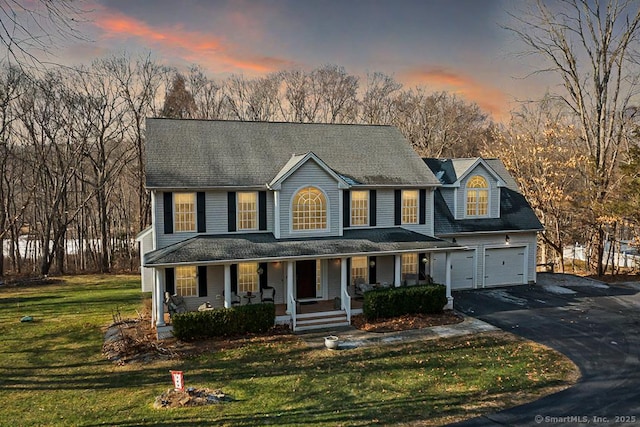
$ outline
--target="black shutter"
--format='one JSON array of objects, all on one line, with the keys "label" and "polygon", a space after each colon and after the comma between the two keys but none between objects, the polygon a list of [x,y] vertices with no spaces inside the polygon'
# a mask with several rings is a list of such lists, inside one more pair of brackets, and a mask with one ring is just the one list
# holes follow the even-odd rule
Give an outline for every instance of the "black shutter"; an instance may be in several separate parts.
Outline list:
[{"label": "black shutter", "polygon": [[264,288],[268,287],[268,275],[267,277],[268,264],[266,263],[260,263],[259,265],[259,269],[262,269],[262,273],[259,277],[259,285],[260,289],[264,289]]},{"label": "black shutter", "polygon": [[237,283],[237,264],[231,264],[230,269],[231,291],[237,294],[238,290]]},{"label": "black shutter", "polygon": [[377,225],[377,197],[376,190],[370,190],[369,195],[369,225],[373,227]]},{"label": "black shutter", "polygon": [[350,226],[351,209],[350,200],[350,191],[344,189],[343,194],[343,228],[351,227]]},{"label": "black shutter", "polygon": [[205,196],[205,192],[197,192],[196,202],[197,218],[197,232],[202,233],[206,232],[206,217]]},{"label": "black shutter", "polygon": [[421,261],[426,258],[426,254],[424,253],[423,253],[418,254],[419,275],[419,279],[422,280],[427,280],[426,264]]},{"label": "black shutter", "polygon": [[394,224],[397,225],[401,225],[402,221],[402,191],[400,190],[395,190],[395,195],[394,193],[395,198],[394,209]]},{"label": "black shutter", "polygon": [[420,189],[419,194],[419,224],[426,224],[426,190],[424,189]]},{"label": "black shutter", "polygon": [[165,290],[171,295],[175,294],[175,272],[174,268],[166,268],[165,271]]},{"label": "black shutter", "polygon": [[347,258],[346,262],[347,264],[347,286],[350,286],[351,284],[351,258]]},{"label": "black shutter", "polygon": [[[370,258],[369,256],[369,283],[375,283],[377,282],[376,273],[376,269],[377,267],[376,262],[376,258],[375,256],[371,256]],[[373,261],[373,267],[371,264]]]},{"label": "black shutter", "polygon": [[267,230],[267,195],[266,191],[259,191],[258,194],[258,222],[259,230]]},{"label": "black shutter", "polygon": [[205,266],[198,266],[198,296],[201,297],[206,297],[207,295],[207,267]]},{"label": "black shutter", "polygon": [[236,192],[228,192],[228,232],[236,232]]},{"label": "black shutter", "polygon": [[164,234],[173,234],[173,194],[170,192],[163,193],[164,203]]}]

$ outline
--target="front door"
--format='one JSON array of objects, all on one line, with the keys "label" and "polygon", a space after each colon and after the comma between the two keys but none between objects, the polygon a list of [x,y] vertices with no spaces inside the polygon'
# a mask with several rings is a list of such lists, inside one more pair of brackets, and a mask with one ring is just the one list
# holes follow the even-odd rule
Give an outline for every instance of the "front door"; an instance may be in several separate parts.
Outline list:
[{"label": "front door", "polygon": [[296,299],[311,298],[316,298],[316,260],[296,261]]}]

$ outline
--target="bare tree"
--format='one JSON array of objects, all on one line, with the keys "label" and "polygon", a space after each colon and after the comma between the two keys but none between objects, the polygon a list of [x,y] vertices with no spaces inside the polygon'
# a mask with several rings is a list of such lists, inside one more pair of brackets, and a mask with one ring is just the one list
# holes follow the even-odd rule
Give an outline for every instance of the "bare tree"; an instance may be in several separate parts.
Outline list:
[{"label": "bare tree", "polygon": [[394,98],[402,88],[402,84],[398,83],[390,76],[377,72],[367,74],[365,90],[360,104],[361,108],[360,111],[361,121],[368,124],[375,124],[384,125],[391,124],[393,120],[393,108]]},{"label": "bare tree", "polygon": [[0,43],[7,51],[7,56],[19,66],[27,65],[34,66],[42,65],[44,59],[39,55],[51,56],[55,48],[68,39],[83,39],[82,33],[78,30],[79,24],[84,21],[88,11],[82,9],[78,1],[54,0],[36,0],[28,2],[22,2],[14,0],[0,0]]},{"label": "bare tree", "polygon": [[166,95],[164,105],[160,114],[164,117],[185,119],[183,118],[192,118],[196,113],[196,105],[193,96],[186,87],[186,81],[183,75],[179,73],[176,73]]},{"label": "bare tree", "polygon": [[533,10],[520,16],[513,16],[517,26],[509,27],[531,51],[527,52],[540,57],[548,64],[538,71],[552,72],[561,79],[564,92],[557,96],[571,109],[578,119],[582,148],[590,159],[584,174],[589,183],[588,209],[592,213],[585,221],[593,229],[597,252],[597,273],[602,276],[605,245],[606,225],[599,219],[606,216],[611,196],[618,182],[618,162],[626,121],[624,116],[631,98],[635,93],[639,76],[637,48],[639,40],[640,10],[634,0],[611,0],[603,4],[598,1],[578,0],[562,0],[550,6],[539,0]]}]

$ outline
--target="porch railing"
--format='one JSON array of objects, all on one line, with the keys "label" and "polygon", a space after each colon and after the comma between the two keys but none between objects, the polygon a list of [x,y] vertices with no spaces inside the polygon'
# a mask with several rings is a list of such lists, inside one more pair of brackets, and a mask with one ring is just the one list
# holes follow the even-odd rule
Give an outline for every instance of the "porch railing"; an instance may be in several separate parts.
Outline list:
[{"label": "porch railing", "polygon": [[293,295],[289,295],[289,298],[291,309],[292,326],[292,330],[295,332],[297,323],[296,318],[296,303],[295,299]]},{"label": "porch railing", "polygon": [[351,298],[346,288],[342,290],[342,294],[341,296],[343,308],[345,310],[347,318],[348,323],[351,324]]}]

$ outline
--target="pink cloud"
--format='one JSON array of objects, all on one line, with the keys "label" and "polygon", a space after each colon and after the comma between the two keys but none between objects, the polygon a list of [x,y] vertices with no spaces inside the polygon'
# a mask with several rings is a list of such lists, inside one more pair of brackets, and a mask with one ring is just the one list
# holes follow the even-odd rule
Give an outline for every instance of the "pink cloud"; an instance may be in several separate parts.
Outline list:
[{"label": "pink cloud", "polygon": [[470,76],[442,67],[434,66],[411,69],[401,74],[401,78],[406,84],[413,85],[424,85],[437,90],[444,90],[458,94],[470,101],[477,103],[483,110],[492,115],[494,119],[501,120],[507,117],[509,108],[507,96],[504,92],[496,88],[478,81]]},{"label": "pink cloud", "polygon": [[178,57],[223,71],[230,72],[266,73],[275,71],[293,63],[285,59],[261,55],[248,54],[228,44],[221,38],[206,32],[185,30],[181,26],[155,27],[140,20],[115,11],[103,9],[97,13],[93,24],[101,30],[103,39],[134,39],[138,43],[151,49],[171,54]]}]

